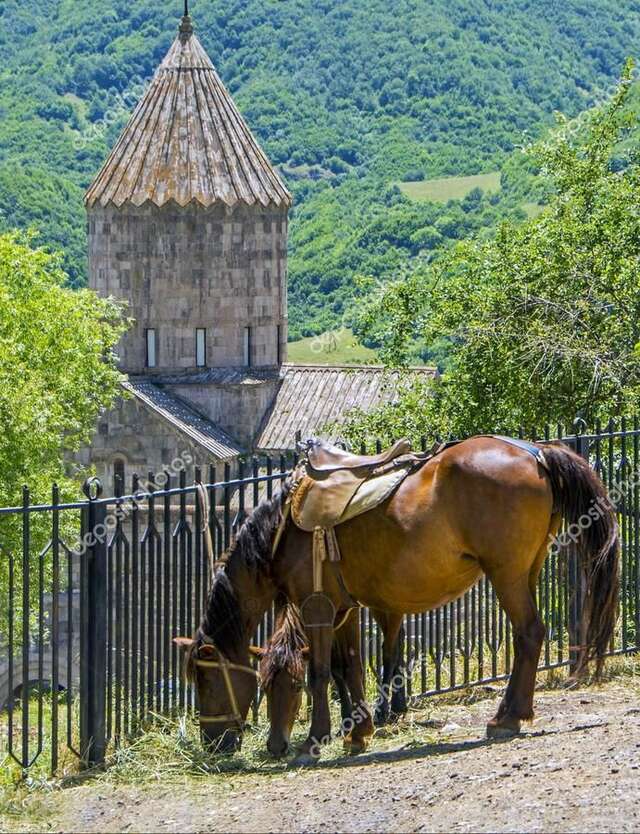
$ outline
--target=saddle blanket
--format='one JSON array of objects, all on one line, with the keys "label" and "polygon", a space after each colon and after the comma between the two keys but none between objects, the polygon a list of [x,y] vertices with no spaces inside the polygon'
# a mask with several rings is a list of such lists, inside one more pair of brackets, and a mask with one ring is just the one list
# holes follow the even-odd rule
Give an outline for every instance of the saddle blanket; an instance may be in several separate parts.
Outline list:
[{"label": "saddle blanket", "polygon": [[358,477],[353,471],[343,470],[333,473],[330,479],[318,482],[304,474],[291,498],[291,512],[294,523],[302,530],[312,532],[318,527],[328,529],[375,508],[392,495],[416,464],[412,461],[382,474],[367,478]]}]

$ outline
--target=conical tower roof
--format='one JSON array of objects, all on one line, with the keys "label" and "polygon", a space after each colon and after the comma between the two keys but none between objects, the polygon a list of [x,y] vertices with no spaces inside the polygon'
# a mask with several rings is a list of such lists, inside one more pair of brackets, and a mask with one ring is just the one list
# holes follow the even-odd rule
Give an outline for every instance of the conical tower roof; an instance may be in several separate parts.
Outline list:
[{"label": "conical tower roof", "polygon": [[183,206],[194,200],[205,206],[220,202],[232,206],[238,203],[286,206],[291,204],[291,196],[248,128],[194,32],[188,16],[182,19],[179,33],[107,160],[85,195],[86,206],[114,204],[119,207],[127,201],[137,206],[149,201],[160,207],[171,200]]}]

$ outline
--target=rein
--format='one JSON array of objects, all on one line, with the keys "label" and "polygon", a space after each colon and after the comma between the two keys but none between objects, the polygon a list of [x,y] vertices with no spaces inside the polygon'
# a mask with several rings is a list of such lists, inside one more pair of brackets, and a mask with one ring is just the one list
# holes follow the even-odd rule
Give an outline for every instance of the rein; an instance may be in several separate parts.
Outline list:
[{"label": "rein", "polygon": [[[240,711],[229,671],[240,671],[252,675],[259,680],[259,674],[253,667],[232,663],[216,648],[218,655],[218,660],[210,660],[194,659],[194,665],[201,668],[217,669],[221,670],[232,712],[215,716],[199,715],[200,723],[221,723],[234,722],[241,731],[244,723]],[[216,564],[210,527],[209,523],[210,509],[209,495],[205,486],[197,481],[195,485],[201,512],[201,529],[204,539],[211,577],[215,576]]]}]

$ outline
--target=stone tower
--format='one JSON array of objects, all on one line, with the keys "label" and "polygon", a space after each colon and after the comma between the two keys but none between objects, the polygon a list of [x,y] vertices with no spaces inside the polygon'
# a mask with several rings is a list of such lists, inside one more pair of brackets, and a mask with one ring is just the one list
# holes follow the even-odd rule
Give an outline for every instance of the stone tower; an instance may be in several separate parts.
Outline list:
[{"label": "stone tower", "polygon": [[165,473],[186,456],[203,466],[225,464],[237,473],[240,459],[253,454],[285,452],[294,448],[296,433],[316,434],[337,421],[355,404],[365,409],[396,395],[382,367],[330,368],[286,363],[287,325],[286,268],[288,212],[292,198],[244,122],[193,31],[190,17],[185,13],[177,37],[105,163],[87,192],[90,286],[99,293],[126,301],[133,325],[120,343],[120,365],[128,376],[121,398],[100,417],[92,442],[76,456],[81,467],[93,467],[109,492],[130,485],[133,474]]},{"label": "stone tower", "polygon": [[287,329],[286,270],[287,225],[291,196],[243,120],[195,34],[189,16],[183,17],[177,37],[111,153],[86,194],[89,236],[89,285],[101,294],[127,300],[134,323],[120,345],[121,368],[129,374],[155,375],[200,372],[207,368],[278,368],[286,359]]}]

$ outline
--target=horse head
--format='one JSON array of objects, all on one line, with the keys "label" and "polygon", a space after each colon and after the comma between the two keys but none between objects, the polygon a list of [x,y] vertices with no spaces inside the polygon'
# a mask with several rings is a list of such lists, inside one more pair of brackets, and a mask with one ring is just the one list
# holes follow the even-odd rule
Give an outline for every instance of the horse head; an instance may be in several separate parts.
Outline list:
[{"label": "horse head", "polygon": [[267,745],[269,752],[276,757],[285,756],[289,749],[291,732],[302,703],[302,694],[305,687],[305,664],[309,650],[297,609],[289,603],[280,614],[274,632],[265,649],[252,647],[251,652],[260,659],[259,676],[267,697],[270,730]]}]

